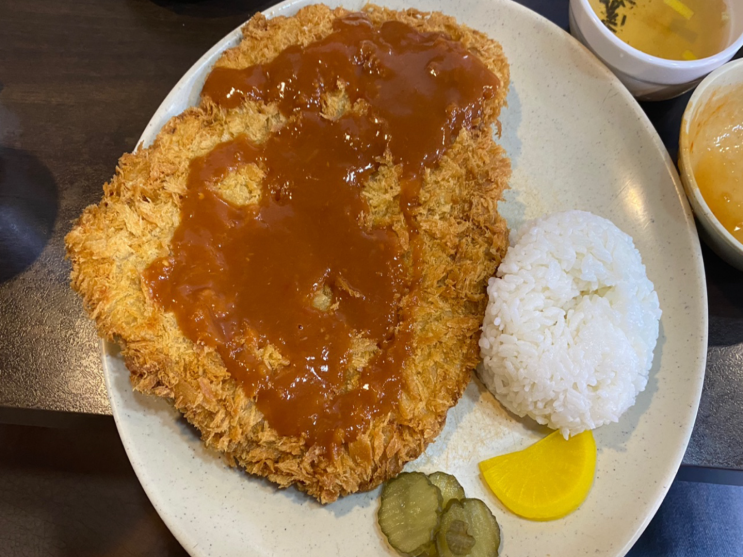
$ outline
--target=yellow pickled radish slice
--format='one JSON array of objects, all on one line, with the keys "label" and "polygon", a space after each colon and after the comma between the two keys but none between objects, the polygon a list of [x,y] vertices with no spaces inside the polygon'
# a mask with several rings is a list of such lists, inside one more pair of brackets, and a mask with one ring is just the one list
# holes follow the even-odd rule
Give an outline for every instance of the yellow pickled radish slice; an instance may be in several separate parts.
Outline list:
[{"label": "yellow pickled radish slice", "polygon": [[480,462],[479,466],[485,481],[507,509],[520,516],[532,520],[544,521],[562,518],[577,509],[587,497],[594,479],[596,463],[596,445],[591,431],[589,430],[565,440],[558,430],[526,449],[496,457]]}]

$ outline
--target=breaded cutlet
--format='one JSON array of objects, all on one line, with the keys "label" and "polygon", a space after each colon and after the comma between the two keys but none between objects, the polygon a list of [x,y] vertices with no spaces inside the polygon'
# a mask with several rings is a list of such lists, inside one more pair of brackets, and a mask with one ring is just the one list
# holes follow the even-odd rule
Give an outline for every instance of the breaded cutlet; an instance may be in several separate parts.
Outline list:
[{"label": "breaded cutlet", "polygon": [[[340,496],[371,489],[400,472],[406,463],[417,458],[441,431],[448,411],[462,395],[478,359],[478,334],[487,301],[486,282],[494,273],[506,249],[508,230],[496,207],[510,175],[510,162],[492,137],[509,85],[509,67],[499,44],[483,34],[456,23],[453,18],[437,13],[391,10],[367,4],[363,10],[374,24],[399,20],[421,31],[443,32],[481,59],[501,83],[493,96],[485,101],[479,126],[462,130],[434,167],[425,170],[417,206],[411,212],[420,240],[420,275],[414,304],[410,304],[414,324],[410,355],[402,368],[402,390],[396,410],[375,418],[369,427],[351,442],[342,444],[334,459],[327,452],[296,437],[279,435],[228,371],[218,353],[208,347],[192,342],[179,327],[176,317],[156,304],[143,278],[144,271],[158,258],[167,257],[171,250],[170,241],[180,221],[181,202],[186,193],[190,161],[243,134],[259,145],[284,125],[287,119],[276,106],[249,99],[234,108],[222,108],[205,96],[200,104],[169,120],[151,146],[121,156],[114,178],[104,186],[103,201],[86,209],[66,238],[73,288],[79,292],[102,337],[119,344],[135,390],[167,399],[200,431],[204,443],[250,473],[265,477],[281,487],[294,485],[325,504]],[[291,44],[305,46],[330,35],[334,20],[349,15],[348,11],[314,4],[300,10],[295,16],[269,19],[258,13],[243,28],[242,43],[221,55],[216,67],[242,68],[270,61]],[[390,227],[405,236],[399,197],[401,189],[399,171],[388,157],[364,185],[369,227]],[[255,167],[246,167],[222,182],[220,195],[232,204],[250,204],[260,197],[262,173]],[[340,90],[324,96],[323,110],[328,119],[352,109]],[[354,354],[355,364],[363,367],[369,347],[360,342]],[[268,368],[276,364],[265,350],[260,354]]]}]

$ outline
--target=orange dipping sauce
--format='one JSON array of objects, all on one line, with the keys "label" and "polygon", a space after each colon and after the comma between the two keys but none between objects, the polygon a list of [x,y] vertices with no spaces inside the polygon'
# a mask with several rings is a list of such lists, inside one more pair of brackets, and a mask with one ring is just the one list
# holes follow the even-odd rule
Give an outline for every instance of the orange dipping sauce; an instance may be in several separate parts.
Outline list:
[{"label": "orange dipping sauce", "polygon": [[705,202],[723,226],[739,241],[743,244],[743,85],[737,85],[714,95],[707,104],[700,109],[700,113],[695,119],[695,128],[690,135],[690,158],[696,182]]}]

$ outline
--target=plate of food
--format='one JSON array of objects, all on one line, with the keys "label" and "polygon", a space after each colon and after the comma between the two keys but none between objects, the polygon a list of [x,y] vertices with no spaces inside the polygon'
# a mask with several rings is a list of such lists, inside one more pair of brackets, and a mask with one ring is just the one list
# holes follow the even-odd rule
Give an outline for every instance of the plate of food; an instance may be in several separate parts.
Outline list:
[{"label": "plate of food", "polygon": [[321,5],[303,1],[278,4],[223,38],[186,73],[153,116],[133,154],[124,154],[100,204],[86,209],[66,239],[73,283],[102,334],[105,378],[116,423],[134,470],[164,522],[191,555],[622,555],[628,550],[655,513],[677,472],[694,423],[704,374],[707,336],[706,294],[699,240],[678,176],[656,132],[626,89],[577,41],[538,15],[508,0],[387,2],[383,7],[348,0]]}]

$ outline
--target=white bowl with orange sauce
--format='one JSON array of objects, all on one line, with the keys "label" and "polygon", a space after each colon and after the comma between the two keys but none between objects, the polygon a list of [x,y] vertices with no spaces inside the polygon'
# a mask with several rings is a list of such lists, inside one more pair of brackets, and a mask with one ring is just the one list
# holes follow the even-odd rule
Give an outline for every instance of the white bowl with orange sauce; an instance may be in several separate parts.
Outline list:
[{"label": "white bowl with orange sauce", "polygon": [[700,234],[709,246],[724,259],[737,268],[743,270],[743,60],[738,60],[727,64],[712,73],[700,84],[689,101],[682,120],[679,149],[679,170],[686,193],[700,227]]},{"label": "white bowl with orange sauce", "polygon": [[[669,59],[649,54],[625,42],[607,27],[591,5],[590,0],[570,0],[570,32],[594,53],[616,75],[635,97],[641,100],[660,100],[675,97],[690,89],[709,73],[729,61],[743,45],[743,0],[725,0],[726,12],[726,24],[714,53],[705,52],[697,59]],[[673,4],[677,10],[689,10],[683,0],[656,0],[663,4]]]}]

